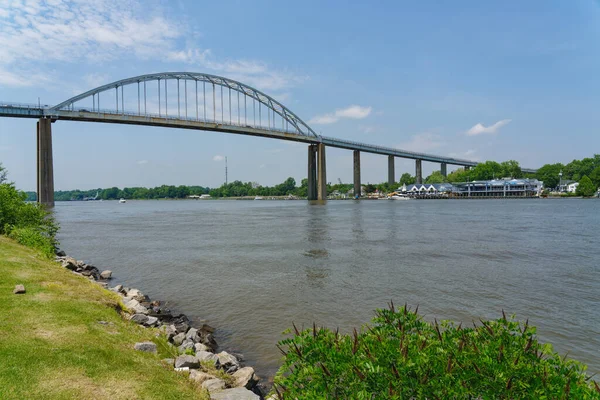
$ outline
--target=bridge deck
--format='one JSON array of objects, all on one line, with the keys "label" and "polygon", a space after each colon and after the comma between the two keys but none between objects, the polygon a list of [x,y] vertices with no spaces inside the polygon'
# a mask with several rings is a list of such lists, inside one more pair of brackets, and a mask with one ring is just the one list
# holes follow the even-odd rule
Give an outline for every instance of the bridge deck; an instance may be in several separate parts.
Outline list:
[{"label": "bridge deck", "polygon": [[[255,127],[233,123],[225,124],[218,121],[208,121],[193,119],[187,119],[169,116],[147,115],[141,115],[123,112],[118,114],[104,111],[92,112],[86,109],[72,110],[61,110],[49,112],[47,108],[34,105],[7,103],[0,102],[0,117],[33,118],[49,117],[58,120],[65,120],[154,126],[223,132],[309,143],[322,143],[326,146],[383,155],[391,155],[396,157],[463,166],[476,166],[478,162],[442,156],[415,152],[334,138],[322,136],[318,137],[299,134],[297,132],[265,127]],[[521,169],[527,173],[536,173],[536,169]]]}]

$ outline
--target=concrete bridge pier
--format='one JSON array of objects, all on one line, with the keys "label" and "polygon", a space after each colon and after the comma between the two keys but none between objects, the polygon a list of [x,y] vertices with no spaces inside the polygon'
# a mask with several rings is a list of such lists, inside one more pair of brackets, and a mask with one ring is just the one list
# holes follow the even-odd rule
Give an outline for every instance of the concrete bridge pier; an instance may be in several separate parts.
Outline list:
[{"label": "concrete bridge pier", "polygon": [[415,160],[416,170],[416,184],[421,184],[423,183],[422,174],[422,161],[421,159],[417,159]]},{"label": "concrete bridge pier", "polygon": [[395,182],[395,158],[393,155],[389,155],[388,158],[388,184],[393,185]]},{"label": "concrete bridge pier", "polygon": [[317,200],[317,168],[316,159],[317,149],[317,145],[312,144],[308,146],[308,177],[307,175],[308,183],[308,191],[307,196],[308,200]]},{"label": "concrete bridge pier", "polygon": [[447,177],[447,164],[445,163],[441,163],[441,167],[440,171],[442,176],[445,177]]},{"label": "concrete bridge pier", "polygon": [[52,145],[51,118],[40,118],[37,124],[37,192],[38,202],[44,206],[51,207],[55,206],[54,197],[53,164]]},{"label": "concrete bridge pier", "polygon": [[317,145],[317,200],[327,200],[327,190],[326,167],[326,163],[325,146],[322,142]]},{"label": "concrete bridge pier", "polygon": [[464,170],[467,171],[469,171],[471,167],[469,166],[464,166]]},{"label": "concrete bridge pier", "polygon": [[353,178],[354,198],[360,198],[362,193],[361,192],[361,178],[360,155],[360,151],[354,149],[353,154]]}]

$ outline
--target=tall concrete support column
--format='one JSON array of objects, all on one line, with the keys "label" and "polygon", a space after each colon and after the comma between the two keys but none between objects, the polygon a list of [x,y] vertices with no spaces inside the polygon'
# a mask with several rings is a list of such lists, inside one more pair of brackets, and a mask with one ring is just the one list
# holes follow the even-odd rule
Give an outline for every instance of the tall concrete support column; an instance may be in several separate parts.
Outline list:
[{"label": "tall concrete support column", "polygon": [[443,177],[447,177],[447,164],[445,163],[441,163],[441,167],[440,172],[441,170],[441,174]]},{"label": "tall concrete support column", "polygon": [[469,166],[464,166],[464,170],[466,171],[470,170],[471,167]]},{"label": "tall concrete support column", "polygon": [[393,185],[395,182],[395,158],[393,155],[389,155],[388,158],[388,184]]},{"label": "tall concrete support column", "polygon": [[354,149],[353,156],[353,168],[354,198],[360,198],[362,193],[361,192],[361,176],[360,155],[360,151]]},{"label": "tall concrete support column", "polygon": [[421,159],[417,159],[415,160],[416,170],[416,182],[417,184],[421,184],[423,183],[422,174],[422,161]]},{"label": "tall concrete support column", "polygon": [[317,165],[316,163],[317,145],[308,145],[308,192],[307,196],[308,200],[317,200]]},{"label": "tall concrete support column", "polygon": [[38,129],[37,134],[37,165],[38,169],[37,173],[38,191],[38,202],[49,207],[54,207],[54,197],[53,165],[52,146],[51,119],[47,118],[41,118],[37,125]]},{"label": "tall concrete support column", "polygon": [[326,167],[326,163],[325,146],[322,142],[317,145],[317,154],[318,152],[317,161],[317,200],[327,200],[327,190]]}]

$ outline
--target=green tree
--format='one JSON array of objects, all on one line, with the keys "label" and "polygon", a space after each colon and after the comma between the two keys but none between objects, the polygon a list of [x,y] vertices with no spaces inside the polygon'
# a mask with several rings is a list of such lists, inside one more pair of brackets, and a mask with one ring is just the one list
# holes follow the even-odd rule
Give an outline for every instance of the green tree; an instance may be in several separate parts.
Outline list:
[{"label": "green tree", "polygon": [[0,164],[0,184],[6,182],[7,178],[7,172],[5,168],[3,166],[1,162]]},{"label": "green tree", "polygon": [[468,175],[470,171],[466,171],[464,168],[460,168],[448,174],[446,178],[448,182],[454,183],[459,182],[465,182],[469,180]]},{"label": "green tree", "polygon": [[309,179],[305,178],[301,180],[301,185],[296,190],[296,196],[301,197],[307,197],[308,195],[308,180]]},{"label": "green tree", "polygon": [[500,164],[502,177],[519,178],[523,178],[523,173],[520,166],[518,162],[514,160],[508,160],[510,161],[505,161]]},{"label": "green tree", "polygon": [[365,192],[368,193],[373,193],[377,189],[375,185],[369,183],[365,185]]},{"label": "green tree", "polygon": [[599,166],[595,168],[594,169],[590,174],[589,177],[594,185],[597,187],[600,187],[600,166]]},{"label": "green tree", "polygon": [[416,177],[408,173],[403,173],[400,179],[400,185],[404,185],[404,184],[408,185],[413,184],[416,182]]},{"label": "green tree", "polygon": [[117,187],[113,187],[108,189],[104,189],[101,194],[101,198],[105,200],[113,200],[118,198],[119,190]]},{"label": "green tree", "polygon": [[437,184],[446,182],[446,177],[444,177],[440,171],[435,171],[425,179],[425,183],[430,184]]},{"label": "green tree", "polygon": [[503,170],[502,166],[498,163],[494,161],[488,161],[481,163],[477,164],[470,172],[470,180],[490,180],[496,178],[501,178],[503,174]]},{"label": "green tree", "polygon": [[579,182],[579,185],[577,186],[576,193],[578,196],[589,197],[594,196],[596,192],[597,188],[592,182],[588,176],[584,175]]},{"label": "green tree", "polygon": [[564,165],[560,163],[554,164],[547,164],[541,167],[537,171],[536,178],[541,181],[543,181],[546,188],[556,188],[559,184],[559,175],[560,171],[564,169]]}]

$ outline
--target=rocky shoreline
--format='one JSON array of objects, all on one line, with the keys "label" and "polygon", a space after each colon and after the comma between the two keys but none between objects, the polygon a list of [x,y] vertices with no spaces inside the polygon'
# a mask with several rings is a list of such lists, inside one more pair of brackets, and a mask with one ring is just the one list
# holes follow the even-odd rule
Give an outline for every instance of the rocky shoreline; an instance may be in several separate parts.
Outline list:
[{"label": "rocky shoreline", "polygon": [[[64,251],[57,251],[56,260],[65,268],[96,283],[120,296],[124,307],[122,314],[125,318],[145,328],[158,328],[158,335],[165,335],[175,357],[162,360],[165,365],[172,367],[175,373],[187,373],[190,380],[209,391],[211,399],[248,400],[264,399],[265,389],[252,367],[243,366],[243,356],[223,351],[217,353],[218,345],[213,334],[215,329],[207,324],[197,327],[192,326],[189,318],[183,314],[174,314],[157,300],[152,300],[138,289],[117,285],[110,288],[108,283],[112,278],[112,271],[108,270],[101,271],[94,266],[66,255]],[[132,344],[136,350],[157,353],[157,345],[153,342],[141,342]],[[275,400],[274,396],[269,400]]]}]

